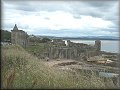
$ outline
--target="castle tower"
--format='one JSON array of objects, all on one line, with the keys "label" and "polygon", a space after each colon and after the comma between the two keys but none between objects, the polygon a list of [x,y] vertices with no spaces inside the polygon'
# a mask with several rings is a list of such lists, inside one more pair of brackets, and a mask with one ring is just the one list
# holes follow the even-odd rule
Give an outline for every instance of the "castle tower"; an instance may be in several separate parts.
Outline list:
[{"label": "castle tower", "polygon": [[16,44],[20,45],[24,47],[26,47],[26,46],[28,42],[28,37],[27,33],[22,30],[20,30],[18,29],[16,23],[14,27],[12,31],[11,29],[11,42],[12,44]]},{"label": "castle tower", "polygon": [[70,46],[71,41],[69,40],[67,40],[67,46]]},{"label": "castle tower", "polygon": [[95,43],[96,52],[97,51],[101,51],[101,41],[100,40],[96,40]]},{"label": "castle tower", "polygon": [[13,29],[14,30],[18,30],[16,23]]}]

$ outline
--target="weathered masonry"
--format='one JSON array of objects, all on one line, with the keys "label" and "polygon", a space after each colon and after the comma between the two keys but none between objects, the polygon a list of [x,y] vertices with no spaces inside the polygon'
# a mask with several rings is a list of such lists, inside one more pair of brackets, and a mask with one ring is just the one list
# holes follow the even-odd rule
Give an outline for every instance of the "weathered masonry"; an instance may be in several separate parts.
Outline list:
[{"label": "weathered masonry", "polygon": [[[96,42],[95,40],[95,45],[90,45],[82,43],[74,43],[69,40],[67,40],[67,45],[65,46],[63,42],[61,45],[59,45],[60,41],[61,43],[62,41],[59,40],[57,45],[57,42],[55,40],[51,43],[52,45],[49,44],[49,47],[47,51],[49,51],[45,53],[45,57],[50,57],[48,58],[55,59],[59,58],[62,59],[60,58],[73,59],[80,59],[87,60],[87,58],[94,56],[96,56],[100,54],[101,46],[101,41],[97,40]],[[55,43],[53,42],[55,41]]]},{"label": "weathered masonry", "polygon": [[11,43],[13,44],[17,44],[22,46],[25,47],[28,45],[28,34],[22,30],[20,30],[18,29],[16,23],[14,27],[12,31],[11,29]]}]

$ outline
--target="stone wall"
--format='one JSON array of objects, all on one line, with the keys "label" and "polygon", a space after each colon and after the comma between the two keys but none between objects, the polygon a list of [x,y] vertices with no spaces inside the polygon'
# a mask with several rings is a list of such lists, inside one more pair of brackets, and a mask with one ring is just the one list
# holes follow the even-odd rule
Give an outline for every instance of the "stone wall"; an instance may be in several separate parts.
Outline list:
[{"label": "stone wall", "polygon": [[59,59],[63,58],[70,59],[77,57],[77,50],[75,49],[64,46],[58,47],[54,46],[50,46],[52,47],[49,47],[48,52],[48,57],[51,58],[56,59],[57,58],[61,58]]},{"label": "stone wall", "polygon": [[87,58],[99,55],[100,48],[101,44],[100,46],[101,43],[96,42],[94,46],[93,44],[93,46],[81,43],[74,43],[69,40],[66,42],[68,43],[67,46],[61,45],[62,46],[57,45],[57,41],[55,46],[53,45],[54,46],[49,46],[48,51],[46,55],[48,56],[45,56],[53,59],[61,58],[60,59],[62,58],[69,59],[71,59],[86,60]]},{"label": "stone wall", "polygon": [[94,47],[96,48],[96,51],[100,51],[101,49],[101,41],[100,40],[96,40],[95,43]]},{"label": "stone wall", "polygon": [[53,45],[62,46],[66,46],[65,41],[64,41],[61,39],[53,39],[52,45],[53,43]]}]

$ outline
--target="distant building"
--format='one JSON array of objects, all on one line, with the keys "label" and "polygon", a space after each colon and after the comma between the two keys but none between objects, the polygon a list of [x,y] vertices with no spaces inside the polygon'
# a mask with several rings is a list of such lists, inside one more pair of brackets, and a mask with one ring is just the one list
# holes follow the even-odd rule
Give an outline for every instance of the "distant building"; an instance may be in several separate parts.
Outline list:
[{"label": "distant building", "polygon": [[26,47],[28,43],[28,34],[22,30],[20,30],[18,29],[16,23],[14,27],[12,31],[11,29],[11,42],[12,44],[16,44],[20,45],[24,47]]}]

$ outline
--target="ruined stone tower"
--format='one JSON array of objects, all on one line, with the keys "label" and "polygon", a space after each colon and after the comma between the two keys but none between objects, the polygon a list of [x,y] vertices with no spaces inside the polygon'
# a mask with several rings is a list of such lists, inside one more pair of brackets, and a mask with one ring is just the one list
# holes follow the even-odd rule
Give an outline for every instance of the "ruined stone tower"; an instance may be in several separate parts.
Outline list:
[{"label": "ruined stone tower", "polygon": [[97,51],[101,51],[101,41],[100,40],[96,40],[95,43],[96,52]]},{"label": "ruined stone tower", "polygon": [[22,30],[20,30],[18,29],[16,23],[14,27],[12,31],[11,29],[11,43],[14,44],[18,44],[24,47],[26,47],[28,43],[28,37],[27,33]]}]

